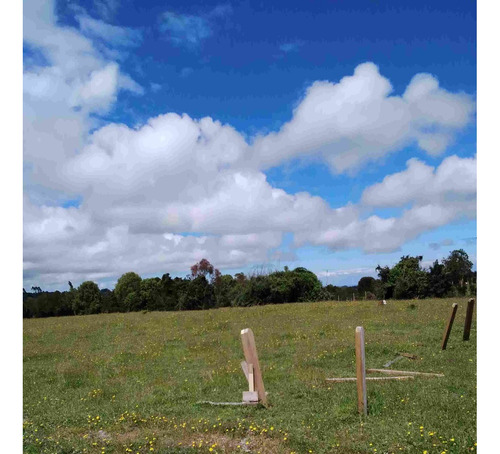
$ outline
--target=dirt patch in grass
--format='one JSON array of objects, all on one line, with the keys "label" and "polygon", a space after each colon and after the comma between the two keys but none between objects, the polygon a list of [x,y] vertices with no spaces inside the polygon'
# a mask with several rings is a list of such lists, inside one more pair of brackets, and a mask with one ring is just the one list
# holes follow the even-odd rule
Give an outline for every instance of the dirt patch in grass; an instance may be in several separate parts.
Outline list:
[{"label": "dirt patch in grass", "polygon": [[204,452],[221,452],[226,453],[243,452],[267,454],[289,452],[281,442],[275,438],[261,437],[249,434],[245,436],[232,437],[224,434],[216,433],[192,433],[190,434],[186,433],[179,437],[173,438],[169,436],[163,437],[160,436],[160,441],[158,446],[163,447],[180,447],[179,446],[191,448]]}]

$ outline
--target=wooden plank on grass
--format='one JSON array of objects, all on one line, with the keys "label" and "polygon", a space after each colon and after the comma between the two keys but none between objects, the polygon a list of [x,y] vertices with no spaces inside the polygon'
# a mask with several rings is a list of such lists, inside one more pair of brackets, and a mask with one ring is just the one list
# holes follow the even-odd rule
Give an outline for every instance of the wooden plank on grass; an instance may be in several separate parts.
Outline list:
[{"label": "wooden plank on grass", "polygon": [[[405,375],[407,376],[401,376],[379,377],[365,377],[365,380],[399,380],[414,379],[414,376],[410,375]],[[337,378],[327,378],[326,381],[333,382],[348,382],[357,381],[357,377],[339,377]]]},{"label": "wooden plank on grass", "polygon": [[253,365],[254,379],[255,388],[258,394],[259,400],[261,403],[266,404],[267,403],[267,399],[259,363],[257,351],[255,343],[254,335],[251,329],[247,328],[242,330],[241,333],[242,344],[246,362]]},{"label": "wooden plank on grass", "polygon": [[366,416],[367,414],[367,400],[366,385],[365,362],[365,351],[364,330],[362,326],[356,327],[355,336],[356,365],[357,390],[358,396],[358,412]]},{"label": "wooden plank on grass", "polygon": [[236,406],[253,405],[257,405],[258,403],[257,401],[253,402],[253,401],[233,402],[223,402],[203,401],[198,401],[197,404],[205,404],[217,406]]},{"label": "wooden plank on grass", "polygon": [[464,327],[463,339],[464,341],[468,341],[470,337],[470,333],[472,321],[474,306],[475,300],[473,299],[469,299],[468,302],[467,306],[466,317]]},{"label": "wooden plank on grass", "polygon": [[445,350],[447,345],[448,340],[451,332],[452,327],[458,307],[458,306],[457,302],[452,305],[452,311],[447,325],[445,329],[442,341],[441,350]]},{"label": "wooden plank on grass", "polygon": [[409,371],[393,370],[387,369],[367,369],[366,372],[369,373],[381,373],[391,375],[400,375],[425,376],[444,377],[444,375],[439,373],[431,373],[425,372]]}]

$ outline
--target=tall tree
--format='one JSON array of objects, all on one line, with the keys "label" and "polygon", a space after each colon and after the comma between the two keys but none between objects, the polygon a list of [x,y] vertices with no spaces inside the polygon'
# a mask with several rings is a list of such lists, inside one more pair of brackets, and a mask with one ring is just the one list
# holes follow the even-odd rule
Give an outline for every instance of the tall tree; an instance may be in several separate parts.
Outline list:
[{"label": "tall tree", "polygon": [[421,268],[420,263],[423,257],[419,256],[412,257],[410,256],[403,256],[400,260],[390,271],[387,285],[393,288],[393,296],[396,298],[416,298],[425,296],[427,285],[427,273]]},{"label": "tall tree", "polygon": [[449,278],[453,285],[458,291],[460,293],[465,293],[466,283],[472,274],[472,263],[469,259],[468,254],[462,249],[451,251],[449,256],[442,261],[445,273]]},{"label": "tall tree", "polygon": [[97,284],[91,281],[84,281],[78,288],[77,293],[78,305],[83,314],[92,314],[100,312],[101,308],[101,294]]},{"label": "tall tree", "polygon": [[358,293],[361,295],[365,295],[365,292],[369,292],[375,294],[375,287],[376,279],[370,276],[365,276],[360,279],[357,286]]},{"label": "tall tree", "polygon": [[451,289],[452,285],[451,281],[448,276],[445,272],[445,266],[439,263],[436,259],[433,264],[429,269],[428,278],[428,290],[427,295],[433,297],[443,297],[447,295]]},{"label": "tall tree", "polygon": [[142,279],[136,272],[127,272],[121,276],[118,280],[114,290],[118,305],[122,310],[127,312],[141,309],[141,300],[140,296],[141,284]]}]

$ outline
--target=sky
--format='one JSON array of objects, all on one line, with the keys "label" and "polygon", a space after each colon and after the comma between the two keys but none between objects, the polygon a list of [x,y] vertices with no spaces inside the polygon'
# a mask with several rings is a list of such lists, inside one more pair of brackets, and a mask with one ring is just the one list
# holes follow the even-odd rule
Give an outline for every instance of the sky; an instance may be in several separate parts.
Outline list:
[{"label": "sky", "polygon": [[39,286],[45,290],[66,290],[70,280],[75,286],[88,279],[110,289],[124,272],[135,271],[143,277],[188,274],[190,266],[205,257],[224,273],[251,272],[301,266],[316,272],[325,284],[355,285],[362,276],[376,276],[376,265],[393,265],[404,255],[422,255],[424,267],[462,247],[476,264],[476,4],[470,1],[432,1],[232,2],[177,2],[94,0],[85,2],[25,0],[23,4],[23,249],[24,287]]}]

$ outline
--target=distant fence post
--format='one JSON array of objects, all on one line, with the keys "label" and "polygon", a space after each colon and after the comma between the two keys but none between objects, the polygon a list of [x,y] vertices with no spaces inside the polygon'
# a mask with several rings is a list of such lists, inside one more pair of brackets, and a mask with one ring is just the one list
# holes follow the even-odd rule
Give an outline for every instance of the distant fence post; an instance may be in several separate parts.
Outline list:
[{"label": "distant fence post", "polygon": [[442,341],[441,350],[445,350],[447,345],[448,340],[451,332],[452,327],[458,307],[458,303],[454,303],[452,306],[452,312],[449,319],[448,323],[445,329]]},{"label": "distant fence post", "polygon": [[367,415],[367,404],[366,381],[365,354],[364,329],[360,326],[356,327],[355,336],[356,365],[357,384],[358,402],[358,411],[360,414]]},{"label": "distant fence post", "polygon": [[[248,328],[241,331],[241,337],[245,359],[247,364],[253,366],[253,380],[255,385],[255,389],[258,395],[258,398],[261,403],[266,404],[267,400],[257,353],[254,336],[252,329]],[[250,376],[250,370],[249,372],[249,378]]]},{"label": "distant fence post", "polygon": [[472,321],[475,300],[472,298],[468,300],[466,316],[465,320],[463,337],[463,341],[468,341],[470,337],[470,333]]}]

